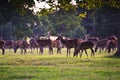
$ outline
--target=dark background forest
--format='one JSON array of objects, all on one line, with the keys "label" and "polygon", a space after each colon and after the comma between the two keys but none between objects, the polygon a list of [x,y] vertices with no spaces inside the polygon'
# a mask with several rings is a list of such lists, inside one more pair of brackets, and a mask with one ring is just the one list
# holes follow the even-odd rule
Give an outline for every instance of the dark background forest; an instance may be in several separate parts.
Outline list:
[{"label": "dark background forest", "polygon": [[[62,0],[58,3],[64,4],[65,3],[64,7],[58,6],[59,10],[50,10],[42,9],[42,11],[37,13],[38,14],[33,14],[33,11],[26,8],[23,5],[27,4],[31,8],[34,4],[33,0],[28,1],[26,0],[11,0],[9,3],[9,0],[1,0],[0,3],[0,17],[1,15],[0,22],[0,37],[7,40],[7,39],[11,39],[15,40],[20,39],[27,36],[32,36],[33,34],[37,34],[41,36],[45,36],[48,31],[52,32],[51,33],[51,35],[56,35],[60,33],[62,33],[62,35],[69,37],[80,38],[84,38],[86,34],[89,34],[93,36],[97,36],[101,38],[105,38],[105,37],[118,34],[117,32],[120,22],[119,24],[120,18],[120,9],[115,7],[112,7],[108,5],[104,5],[95,9],[91,9],[81,6],[73,7],[75,6],[67,5],[67,1],[63,3],[64,2],[61,2],[66,0]],[[68,1],[69,3],[69,0]]]}]

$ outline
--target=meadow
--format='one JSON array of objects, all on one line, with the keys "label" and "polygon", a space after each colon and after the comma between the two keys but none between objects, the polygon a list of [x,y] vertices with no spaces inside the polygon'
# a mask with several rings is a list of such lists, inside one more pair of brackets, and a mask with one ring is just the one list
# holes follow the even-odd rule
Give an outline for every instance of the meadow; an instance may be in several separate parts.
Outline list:
[{"label": "meadow", "polygon": [[[73,57],[73,53],[72,55],[73,50],[72,49],[71,56],[72,57],[68,58],[66,56],[66,49],[62,49],[62,53],[60,54],[56,54],[56,50],[54,50],[54,55],[49,55],[47,50],[46,48],[43,55],[39,55],[35,50],[32,54],[29,49],[28,52],[25,56],[24,53],[22,56],[19,49],[15,55],[11,49],[11,51],[7,50],[5,51],[6,53],[5,55],[1,55],[0,53],[0,80],[119,80],[120,78],[120,58],[114,57],[109,57],[113,54],[108,54],[103,51],[104,52],[99,53],[95,53],[95,57],[90,57],[90,52],[88,49],[89,57],[85,57],[87,56],[83,53],[83,55],[80,59],[80,57]],[[1,49],[0,52],[1,54]]]}]

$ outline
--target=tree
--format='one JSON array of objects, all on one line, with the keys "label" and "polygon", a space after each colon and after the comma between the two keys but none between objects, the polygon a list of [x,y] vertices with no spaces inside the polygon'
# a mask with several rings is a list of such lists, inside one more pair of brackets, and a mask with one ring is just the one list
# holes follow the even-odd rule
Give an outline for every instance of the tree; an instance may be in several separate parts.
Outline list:
[{"label": "tree", "polygon": [[45,36],[45,33],[47,33],[47,31],[45,27],[36,26],[33,30],[34,34],[41,36]]},{"label": "tree", "polygon": [[75,28],[73,35],[74,38],[83,38],[81,39],[85,38],[86,31],[83,27],[79,26],[80,27]]},{"label": "tree", "polygon": [[51,22],[53,26],[52,25],[53,30],[52,28],[53,31],[52,31],[54,34],[55,35],[59,34],[57,33],[62,33],[64,35],[68,37],[72,37],[72,36],[74,33],[74,29],[79,26],[80,26],[81,18],[79,17],[77,12],[75,8],[73,6],[72,8],[68,10],[62,9],[61,9],[58,11],[54,13],[49,14],[49,19]]},{"label": "tree", "polygon": [[28,8],[33,6],[34,5],[34,1],[32,0],[0,0],[0,16],[3,18],[0,18],[0,24],[6,23],[11,21],[11,20],[14,15],[14,13],[18,12],[20,14],[18,15],[23,15],[27,12],[25,11],[29,9]]},{"label": "tree", "polygon": [[[113,55],[118,56],[120,56],[120,32],[119,34],[120,30],[120,26],[118,25],[120,25],[119,20],[119,15],[116,15],[118,16],[114,15],[118,13],[119,14],[120,8],[120,1],[116,0],[91,0],[93,1],[89,0],[83,0],[81,1],[77,0],[77,1],[80,6],[85,8],[89,10],[94,10],[94,11],[103,7],[107,7],[106,6],[110,8],[110,11],[112,8],[113,13],[116,13],[113,15],[107,17],[112,18],[107,20],[110,20],[106,22],[107,21],[103,21],[104,20],[106,19],[96,20],[95,21],[97,22],[97,26],[101,28],[100,26],[102,25],[99,26],[99,22],[100,24],[106,24],[107,22],[107,25],[103,25],[103,27],[108,27],[109,24],[110,25],[112,26],[109,26],[109,30],[110,28],[114,29],[111,27],[116,27],[117,32],[116,30],[115,34],[118,38],[118,47],[117,52]],[[101,18],[105,16],[100,16]],[[99,17],[99,15],[96,16]],[[104,14],[103,12],[102,14]],[[100,22],[102,21],[102,23]]]},{"label": "tree", "polygon": [[[16,39],[22,38],[26,33],[27,35],[31,33],[30,25],[28,28],[27,23],[31,23],[32,24],[34,23],[34,19],[33,16],[32,11],[29,10],[29,7],[32,7],[34,5],[34,1],[32,0],[0,0],[0,18],[1,16],[0,21],[0,25],[4,28],[0,28],[0,29],[5,30],[3,33],[4,34],[0,37],[7,37],[4,39],[11,39],[9,36],[15,37],[13,38]],[[9,26],[8,29],[6,25],[11,26],[11,30]],[[7,24],[10,23],[11,23],[11,25]],[[13,34],[8,33],[10,32]],[[9,31],[10,30],[12,31]]]}]

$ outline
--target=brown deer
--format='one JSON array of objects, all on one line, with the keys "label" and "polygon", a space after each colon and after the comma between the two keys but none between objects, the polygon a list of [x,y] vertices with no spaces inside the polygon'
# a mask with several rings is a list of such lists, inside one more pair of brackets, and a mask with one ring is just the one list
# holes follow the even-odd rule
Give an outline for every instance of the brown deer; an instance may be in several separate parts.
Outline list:
[{"label": "brown deer", "polygon": [[117,50],[118,42],[118,38],[115,36],[110,36],[106,38],[109,40],[110,44],[108,45],[109,47],[112,43],[113,47],[111,45],[111,49],[115,50],[116,48]]},{"label": "brown deer", "polygon": [[103,39],[99,40],[96,44],[95,51],[96,53],[99,48],[100,53],[102,49],[103,50],[107,48],[108,40],[109,39]]},{"label": "brown deer", "polygon": [[77,48],[75,51],[73,56],[78,56],[78,54],[81,50],[80,58],[82,55],[84,49],[85,53],[87,56],[88,58],[87,49],[90,49],[91,51],[91,56],[94,56],[94,49],[93,51],[94,43],[91,41],[85,41],[81,42],[81,43]]},{"label": "brown deer", "polygon": [[23,40],[20,47],[21,49],[21,54],[24,53],[25,54],[27,52],[28,44],[26,40]]},{"label": "brown deer", "polygon": [[110,36],[106,38],[108,40],[107,49],[105,49],[109,52],[107,53],[111,53],[111,52],[116,50],[118,45],[118,38],[117,37],[113,35],[114,36]]},{"label": "brown deer", "polygon": [[90,41],[94,42],[96,44],[99,40],[99,38],[97,37],[88,37],[87,40]]},{"label": "brown deer", "polygon": [[26,40],[17,40],[19,41],[15,41],[14,44],[14,53],[16,53],[18,48],[22,49],[21,50],[21,55],[24,51],[24,55],[25,54],[28,47],[28,44]]},{"label": "brown deer", "polygon": [[0,39],[0,47],[2,50],[2,55],[4,55],[5,51],[4,45],[5,47],[5,41]]},{"label": "brown deer", "polygon": [[30,39],[29,44],[30,42],[31,54],[33,50],[33,49],[37,48],[37,53],[38,51],[38,43],[37,43],[35,38],[31,38],[33,39]]},{"label": "brown deer", "polygon": [[76,49],[77,47],[77,39],[71,39],[67,40],[63,39],[63,36],[57,36],[59,37],[55,40],[60,40],[63,45],[65,45],[65,46],[67,49],[67,57],[70,57],[70,52],[71,48],[72,48]]},{"label": "brown deer", "polygon": [[117,42],[118,40],[119,39],[115,36],[110,36],[106,38],[109,40],[113,40]]},{"label": "brown deer", "polygon": [[63,46],[60,40],[54,40],[50,41],[52,42],[51,46],[53,47],[51,48],[57,48],[57,54],[60,53],[61,55],[61,49]]},{"label": "brown deer", "polygon": [[13,47],[13,45],[14,41],[12,40],[5,40],[5,48],[10,49],[10,51]]},{"label": "brown deer", "polygon": [[40,49],[40,53],[43,54],[43,48],[48,46],[49,50],[49,54],[53,54],[53,49],[51,45],[52,43],[50,39],[42,39],[36,38],[36,42],[37,42]]},{"label": "brown deer", "polygon": [[116,41],[114,40],[109,40],[108,42],[107,49],[108,53],[112,53],[110,52],[115,51],[116,47]]},{"label": "brown deer", "polygon": [[16,53],[18,48],[20,48],[22,41],[20,40],[16,40],[18,41],[14,41],[14,53]]}]

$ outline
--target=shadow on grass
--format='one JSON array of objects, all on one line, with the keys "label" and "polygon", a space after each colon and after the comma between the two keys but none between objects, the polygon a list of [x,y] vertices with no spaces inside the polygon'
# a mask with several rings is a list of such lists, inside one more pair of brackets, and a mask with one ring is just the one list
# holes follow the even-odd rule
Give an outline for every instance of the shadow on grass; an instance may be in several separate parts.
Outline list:
[{"label": "shadow on grass", "polygon": [[116,56],[113,54],[114,55],[104,56],[104,58],[109,58],[120,59],[120,56]]},{"label": "shadow on grass", "polygon": [[31,76],[19,75],[20,76],[13,75],[15,76],[11,76],[10,79],[14,79],[12,80],[16,79],[20,80],[18,79],[22,80],[21,79],[23,80],[24,79],[30,80],[28,79],[35,78],[35,76]]}]

